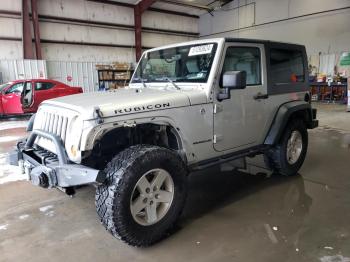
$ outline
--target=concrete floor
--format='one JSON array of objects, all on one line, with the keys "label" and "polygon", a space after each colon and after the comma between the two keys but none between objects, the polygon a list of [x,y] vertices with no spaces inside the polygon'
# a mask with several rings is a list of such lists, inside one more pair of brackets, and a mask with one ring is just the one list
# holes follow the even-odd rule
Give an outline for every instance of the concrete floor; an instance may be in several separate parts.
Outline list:
[{"label": "concrete floor", "polygon": [[79,189],[75,197],[71,199],[58,190],[47,190],[36,187],[25,181],[8,181],[24,179],[15,173],[19,171],[5,164],[5,155],[15,143],[16,138],[25,135],[23,119],[0,122],[0,233],[0,261],[161,261],[339,261],[350,261],[350,187],[349,168],[350,140],[350,113],[345,113],[345,106],[318,104],[321,127],[309,132],[309,152],[299,176],[288,178],[273,176],[269,178],[231,172],[218,172],[215,168],[202,173],[195,173],[190,176],[190,192],[183,218],[177,231],[172,235],[155,246],[144,249],[132,248],[115,239],[105,231],[98,221],[94,205],[94,187],[86,187]]}]

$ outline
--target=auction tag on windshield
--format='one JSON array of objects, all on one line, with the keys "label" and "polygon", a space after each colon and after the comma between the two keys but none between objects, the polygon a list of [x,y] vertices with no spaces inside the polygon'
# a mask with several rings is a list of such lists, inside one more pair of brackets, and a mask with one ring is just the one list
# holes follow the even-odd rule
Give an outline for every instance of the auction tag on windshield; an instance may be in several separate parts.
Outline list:
[{"label": "auction tag on windshield", "polygon": [[189,52],[188,56],[194,56],[198,55],[207,54],[211,53],[213,46],[213,44],[206,44],[208,45],[203,45],[192,47],[191,48]]}]

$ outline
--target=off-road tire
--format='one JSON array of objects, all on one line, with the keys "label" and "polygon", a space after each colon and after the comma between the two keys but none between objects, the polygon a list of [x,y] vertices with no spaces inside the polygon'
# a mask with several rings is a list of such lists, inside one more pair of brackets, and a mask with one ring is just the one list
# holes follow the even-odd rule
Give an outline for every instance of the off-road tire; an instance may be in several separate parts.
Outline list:
[{"label": "off-road tire", "polygon": [[[143,247],[151,245],[164,238],[172,228],[178,219],[184,207],[187,191],[187,170],[185,165],[181,158],[174,152],[168,149],[155,146],[145,145],[137,145],[128,148],[116,155],[107,165],[105,169],[106,177],[104,184],[99,186],[96,190],[95,202],[97,211],[102,223],[109,232],[115,237],[133,246]],[[148,171],[155,168],[161,168],[165,170],[170,174],[174,184],[174,194],[172,202],[165,216],[155,224],[143,226],[136,222],[132,216],[130,208],[130,200],[134,187],[141,176]]]},{"label": "off-road tire", "polygon": [[[300,119],[293,119],[288,123],[280,140],[278,144],[274,146],[271,150],[269,150],[266,156],[267,162],[268,160],[268,165],[272,168],[274,172],[282,175],[289,176],[296,175],[301,167],[305,159],[307,151],[308,143],[308,136],[307,129],[304,122]],[[287,160],[287,148],[288,140],[295,129],[300,132],[302,139],[302,151],[300,155],[298,160],[293,164],[289,164]]]}]

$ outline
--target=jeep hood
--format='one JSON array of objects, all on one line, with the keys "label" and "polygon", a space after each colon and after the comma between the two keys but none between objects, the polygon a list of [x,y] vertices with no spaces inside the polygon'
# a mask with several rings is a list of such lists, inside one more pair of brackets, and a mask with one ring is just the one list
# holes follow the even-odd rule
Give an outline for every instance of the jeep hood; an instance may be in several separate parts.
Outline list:
[{"label": "jeep hood", "polygon": [[52,99],[44,101],[40,107],[51,106],[61,107],[79,112],[83,117],[85,119],[89,119],[94,118],[94,112],[96,108],[99,108],[103,117],[137,113],[188,106],[198,104],[206,103],[207,101],[206,92],[199,90],[192,90],[188,91],[182,90],[155,89],[149,88],[138,89],[134,88],[127,88],[108,92],[96,92],[73,95]]}]

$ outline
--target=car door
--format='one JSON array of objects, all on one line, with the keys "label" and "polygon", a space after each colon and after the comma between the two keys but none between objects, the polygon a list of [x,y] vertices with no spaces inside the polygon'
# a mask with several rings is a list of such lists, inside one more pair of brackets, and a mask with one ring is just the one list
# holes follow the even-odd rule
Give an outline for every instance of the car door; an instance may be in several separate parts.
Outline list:
[{"label": "car door", "polygon": [[38,108],[41,102],[45,101],[45,100],[53,98],[57,96],[57,94],[56,90],[54,90],[55,83],[43,81],[38,81],[33,83],[34,85],[34,102],[31,106],[31,111],[33,112],[37,111]]},{"label": "car door", "polygon": [[6,114],[19,114],[23,113],[21,103],[21,95],[23,88],[23,82],[19,82],[14,84],[8,88],[7,89],[7,90],[3,92],[2,97],[2,103],[5,115]]},{"label": "car door", "polygon": [[[215,150],[220,151],[233,150],[231,151],[239,150],[255,146],[260,142],[267,122],[267,117],[265,113],[267,98],[267,89],[265,63],[264,49],[264,45],[260,44],[238,43],[230,43],[225,46],[224,55],[222,62],[220,76],[222,77],[223,73],[227,71],[245,71],[247,76],[247,86],[243,89],[235,89],[230,91],[230,98],[220,101],[216,99],[214,111],[214,146]],[[217,94],[221,92],[221,80],[217,83],[216,92]]]},{"label": "car door", "polygon": [[24,86],[21,98],[22,108],[23,112],[26,113],[32,113],[31,108],[34,102],[34,93],[33,82],[31,81],[26,81],[24,84]]}]

